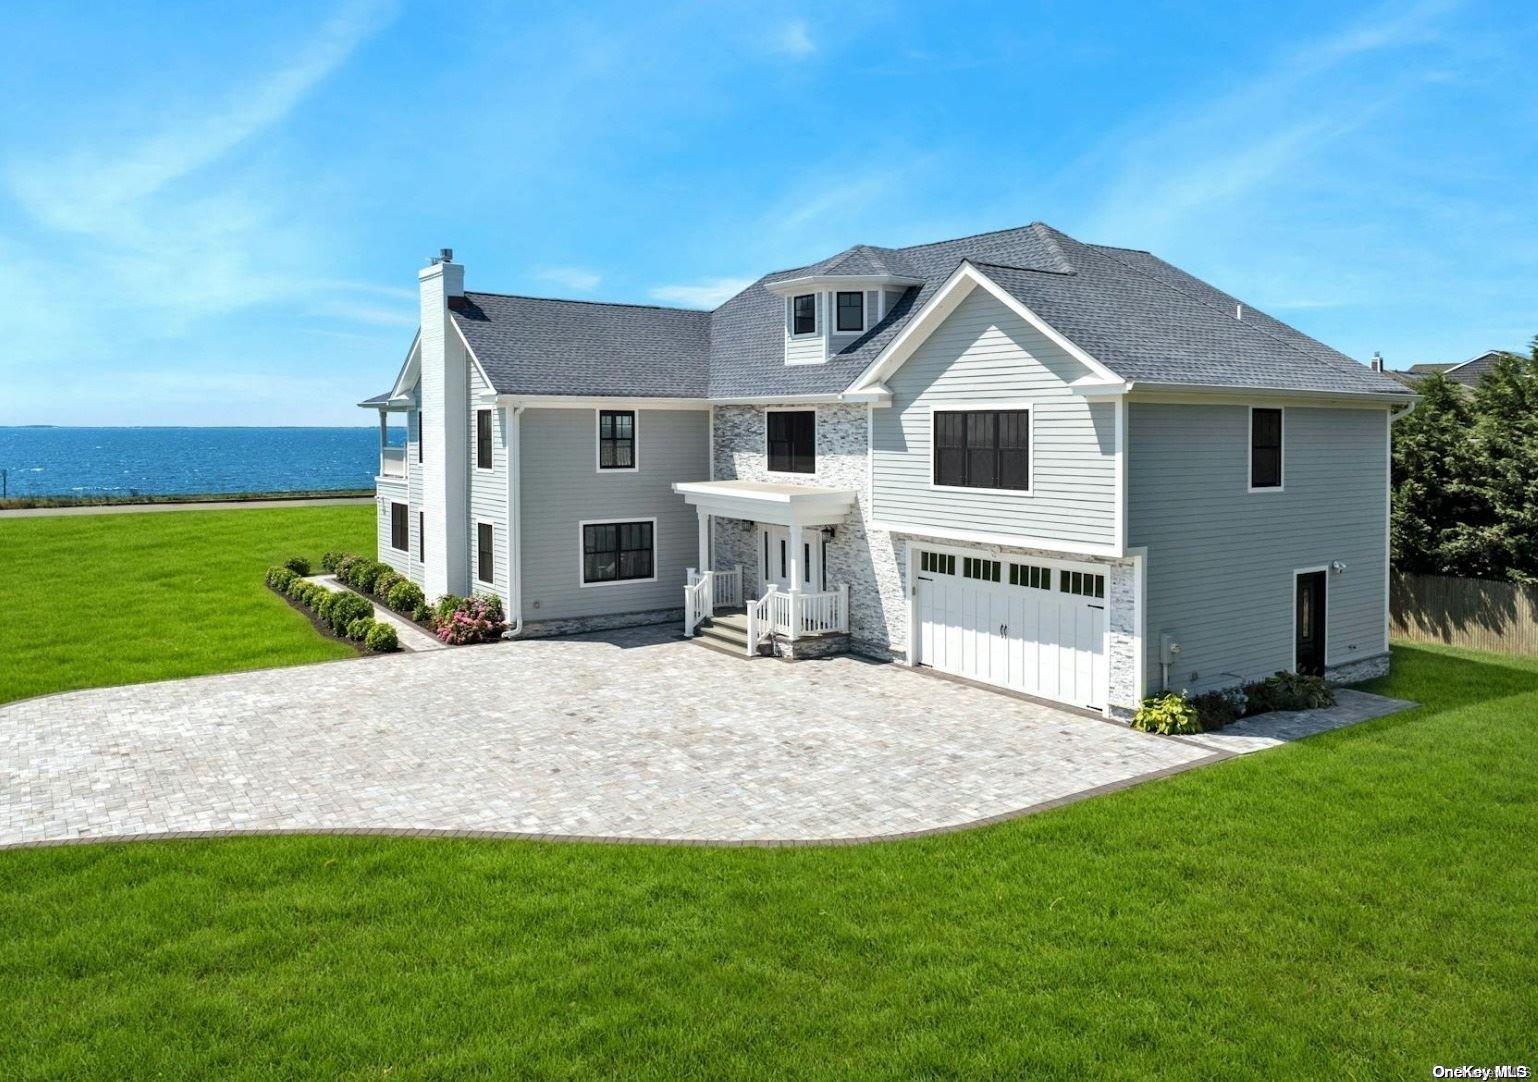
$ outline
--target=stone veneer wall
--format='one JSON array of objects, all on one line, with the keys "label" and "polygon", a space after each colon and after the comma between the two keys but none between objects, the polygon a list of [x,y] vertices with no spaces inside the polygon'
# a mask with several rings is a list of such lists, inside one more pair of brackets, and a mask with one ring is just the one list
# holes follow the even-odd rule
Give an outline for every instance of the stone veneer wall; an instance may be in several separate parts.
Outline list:
[{"label": "stone veneer wall", "polygon": [[666,623],[676,624],[681,636],[684,613],[683,607],[671,609],[658,609],[627,613],[566,618],[543,621],[526,621],[516,638],[522,639],[535,639]]},{"label": "stone veneer wall", "polygon": [[[765,481],[854,490],[858,495],[856,507],[845,523],[839,524],[827,554],[828,583],[848,583],[850,590],[850,646],[855,652],[883,659],[905,657],[908,633],[907,583],[903,555],[906,541],[925,541],[920,535],[897,534],[871,528],[867,411],[863,405],[838,404],[817,406],[816,473],[807,477],[767,472],[764,406],[717,406],[714,411],[713,477],[717,480]],[[1073,556],[1073,560],[1106,566],[1109,687],[1110,713],[1129,717],[1143,694],[1136,684],[1136,577],[1133,562]],[[717,518],[713,532],[714,560],[720,569],[743,565],[745,597],[761,595],[756,535],[738,520]],[[981,545],[982,550],[1005,557],[1062,557],[1061,552]]]}]

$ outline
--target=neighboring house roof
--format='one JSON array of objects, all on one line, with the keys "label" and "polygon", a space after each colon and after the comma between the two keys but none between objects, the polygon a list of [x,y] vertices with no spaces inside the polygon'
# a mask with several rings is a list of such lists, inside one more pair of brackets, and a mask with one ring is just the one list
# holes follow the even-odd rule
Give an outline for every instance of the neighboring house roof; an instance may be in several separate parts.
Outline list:
[{"label": "neighboring house roof", "polygon": [[467,304],[450,312],[496,391],[503,394],[666,397],[704,397],[708,391],[710,312],[650,306],[555,300],[466,291]]},{"label": "neighboring house roof", "polygon": [[[1040,222],[1023,227],[899,249],[858,245],[812,265],[767,274],[711,312],[472,293],[452,315],[498,392],[512,394],[749,398],[840,392],[848,388],[963,262],[969,263],[1117,376],[1143,384],[1348,393],[1409,394],[1408,388],[1249,306],[1239,300],[1143,251],[1084,244]],[[880,322],[818,364],[785,365],[783,299],[765,287],[794,278],[838,275],[916,279]]]},{"label": "neighboring house roof", "polygon": [[1451,382],[1470,388],[1476,387],[1484,374],[1490,370],[1499,358],[1506,355],[1507,351],[1497,350],[1488,350],[1464,362],[1426,362],[1414,364],[1404,373],[1389,373],[1412,387],[1422,379],[1435,372],[1440,372]]}]

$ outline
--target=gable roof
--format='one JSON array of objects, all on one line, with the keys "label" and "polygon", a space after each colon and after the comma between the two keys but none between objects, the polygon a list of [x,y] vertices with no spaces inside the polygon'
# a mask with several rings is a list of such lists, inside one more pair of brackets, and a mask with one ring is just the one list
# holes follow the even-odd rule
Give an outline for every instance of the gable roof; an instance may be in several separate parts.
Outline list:
[{"label": "gable roof", "polygon": [[703,397],[708,391],[708,356],[710,312],[652,306],[557,300],[498,294],[467,292],[464,306],[451,308],[451,316],[498,394],[657,397]]},{"label": "gable roof", "polygon": [[[1144,251],[1085,244],[1039,222],[1027,226],[903,248],[857,245],[816,263],[767,274],[712,311],[471,293],[451,315],[498,393],[591,396],[748,398],[837,393],[848,389],[965,261],[1118,376],[1142,384],[1335,393],[1411,394],[1408,388],[1248,305],[1231,296]],[[923,281],[907,288],[881,321],[815,365],[784,364],[784,302],[768,285],[813,276],[890,276]]]}]

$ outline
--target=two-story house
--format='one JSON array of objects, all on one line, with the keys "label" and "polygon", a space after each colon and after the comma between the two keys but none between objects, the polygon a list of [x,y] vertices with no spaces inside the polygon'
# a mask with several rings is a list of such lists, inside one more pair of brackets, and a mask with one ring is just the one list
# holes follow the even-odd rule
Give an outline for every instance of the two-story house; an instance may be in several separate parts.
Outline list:
[{"label": "two-story house", "polygon": [[450,252],[420,272],[421,327],[391,390],[361,405],[406,421],[406,445],[380,449],[379,553],[429,593],[488,591],[503,596],[515,636],[549,635],[666,621],[753,654],[805,657],[844,648],[1123,717],[1160,687],[1200,691],[1291,669],[1354,680],[1387,669],[1390,423],[1414,398],[1407,388],[1145,252],[1081,243],[1043,224],[899,249],[858,246],[811,266],[768,274],[711,312],[467,292]]}]

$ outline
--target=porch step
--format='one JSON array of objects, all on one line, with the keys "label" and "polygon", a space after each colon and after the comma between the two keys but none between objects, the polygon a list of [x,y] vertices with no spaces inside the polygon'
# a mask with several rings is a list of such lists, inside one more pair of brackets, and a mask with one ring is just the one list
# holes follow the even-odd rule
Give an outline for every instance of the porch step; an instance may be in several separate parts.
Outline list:
[{"label": "porch step", "polygon": [[745,613],[717,615],[701,623],[698,628],[698,638],[712,645],[746,656],[748,639]]}]

